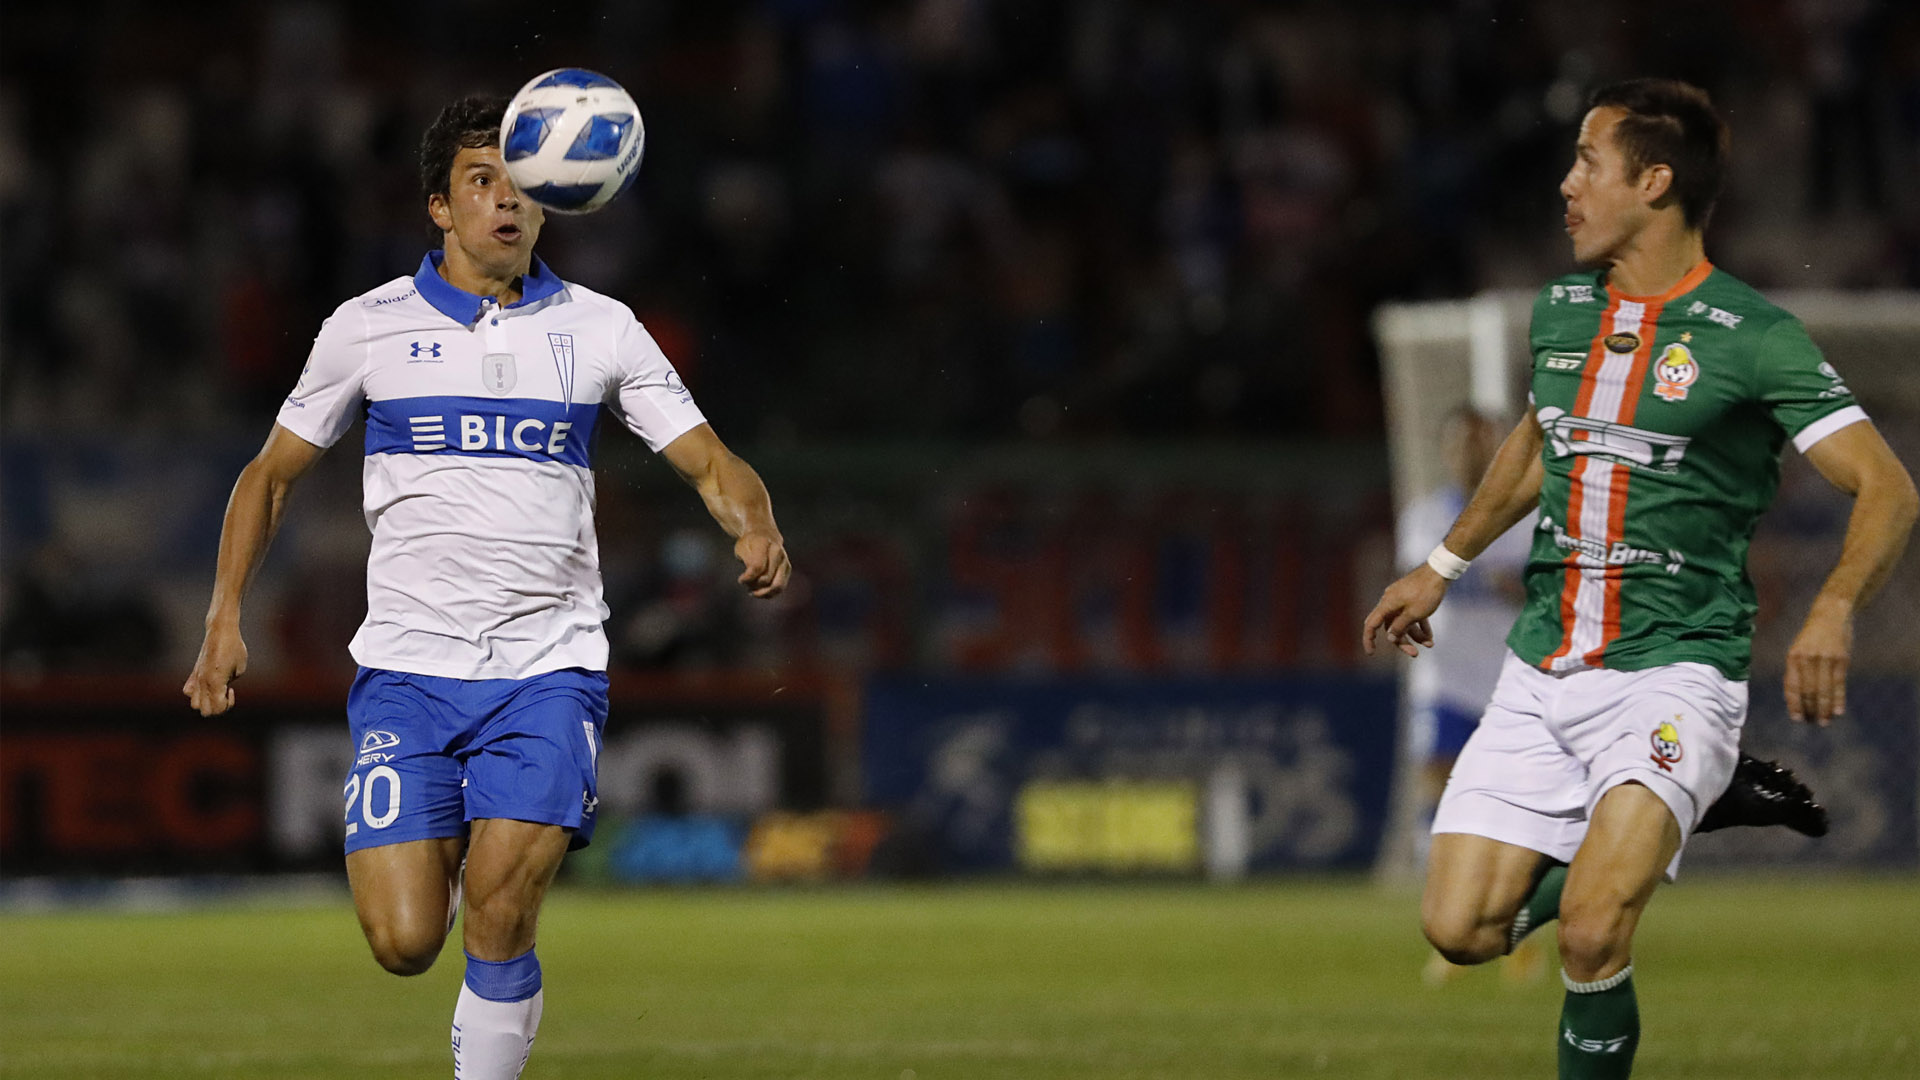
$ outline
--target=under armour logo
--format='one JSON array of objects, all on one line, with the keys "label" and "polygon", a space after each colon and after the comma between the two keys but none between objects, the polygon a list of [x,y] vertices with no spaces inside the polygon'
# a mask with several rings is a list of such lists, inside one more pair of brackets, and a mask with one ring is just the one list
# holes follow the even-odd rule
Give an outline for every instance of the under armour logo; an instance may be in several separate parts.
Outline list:
[{"label": "under armour logo", "polygon": [[[437,342],[429,342],[425,349],[432,358],[439,358],[442,345]],[[418,342],[412,342],[411,347],[411,356],[416,357],[422,356],[423,346]]]}]

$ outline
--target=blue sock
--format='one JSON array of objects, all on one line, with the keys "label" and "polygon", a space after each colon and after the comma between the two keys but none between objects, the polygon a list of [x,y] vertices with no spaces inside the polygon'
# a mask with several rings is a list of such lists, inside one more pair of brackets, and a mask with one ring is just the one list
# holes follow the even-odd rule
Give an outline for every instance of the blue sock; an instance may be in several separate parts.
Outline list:
[{"label": "blue sock", "polygon": [[535,950],[530,950],[518,957],[500,962],[485,961],[466,953],[465,983],[478,997],[497,1002],[515,1002],[529,999],[542,988],[541,968]]},{"label": "blue sock", "polygon": [[455,1061],[455,1076],[461,1080],[517,1080],[527,1061],[543,1010],[541,969],[533,950],[503,962],[484,961],[468,954],[465,979],[454,1013],[451,1042]]}]

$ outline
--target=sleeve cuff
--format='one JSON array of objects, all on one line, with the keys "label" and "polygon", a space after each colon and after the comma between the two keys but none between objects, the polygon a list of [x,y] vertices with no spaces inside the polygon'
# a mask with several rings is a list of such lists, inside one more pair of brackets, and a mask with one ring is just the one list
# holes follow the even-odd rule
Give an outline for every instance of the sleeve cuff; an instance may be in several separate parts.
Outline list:
[{"label": "sleeve cuff", "polygon": [[651,451],[656,454],[687,433],[707,421],[698,408],[690,405],[681,410],[676,410],[670,414],[663,414],[661,424],[651,427],[636,424],[629,420],[627,426],[646,443]]},{"label": "sleeve cuff", "polygon": [[329,448],[339,437],[326,438],[318,417],[314,411],[298,405],[287,404],[277,413],[275,423],[314,446],[324,449]]},{"label": "sleeve cuff", "polygon": [[1819,419],[1808,425],[1795,435],[1792,440],[1796,449],[1803,454],[1818,442],[1837,431],[1870,418],[1859,405],[1850,405]]}]

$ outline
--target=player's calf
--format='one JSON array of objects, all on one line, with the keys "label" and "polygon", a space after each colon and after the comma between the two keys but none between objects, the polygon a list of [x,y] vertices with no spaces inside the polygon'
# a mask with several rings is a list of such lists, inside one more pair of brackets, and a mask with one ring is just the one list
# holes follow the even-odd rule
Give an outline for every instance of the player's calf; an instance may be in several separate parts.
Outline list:
[{"label": "player's calf", "polygon": [[529,1057],[543,1011],[543,974],[534,947],[539,908],[569,843],[570,829],[511,819],[476,819],[465,873],[466,911],[463,933],[466,949],[466,971],[454,1014],[451,1039],[457,1074],[463,1080],[511,1080],[519,1076]]},{"label": "player's calf", "polygon": [[465,902],[464,943],[468,952],[491,961],[505,961],[533,947],[539,909],[568,847],[571,832],[563,827],[508,819],[483,819],[473,822],[473,835],[465,872]]}]

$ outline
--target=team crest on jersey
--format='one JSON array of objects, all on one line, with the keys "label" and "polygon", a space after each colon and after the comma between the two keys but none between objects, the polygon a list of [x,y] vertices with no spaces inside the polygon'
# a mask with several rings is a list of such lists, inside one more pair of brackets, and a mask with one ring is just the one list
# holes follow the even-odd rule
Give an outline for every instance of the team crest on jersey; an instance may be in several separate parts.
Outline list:
[{"label": "team crest on jersey", "polygon": [[1688,394],[1688,388],[1699,378],[1700,366],[1687,346],[1679,343],[1668,345],[1655,368],[1656,385],[1653,392],[1664,401],[1675,402],[1685,400]]},{"label": "team crest on jersey", "polygon": [[1640,347],[1641,339],[1635,332],[1621,332],[1607,335],[1603,340],[1605,347],[1612,352],[1620,354],[1632,353]]},{"label": "team crest on jersey", "polygon": [[491,393],[500,396],[509,393],[517,383],[517,373],[514,355],[509,353],[492,353],[484,356],[482,362],[482,382]]},{"label": "team crest on jersey", "polygon": [[[1653,748],[1650,758],[1662,771],[1673,772],[1673,766],[1682,760],[1683,752],[1679,734],[1674,722],[1663,722],[1652,732],[1650,740]],[[1682,720],[1681,714],[1675,714],[1674,721]]]}]

